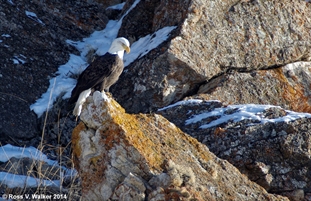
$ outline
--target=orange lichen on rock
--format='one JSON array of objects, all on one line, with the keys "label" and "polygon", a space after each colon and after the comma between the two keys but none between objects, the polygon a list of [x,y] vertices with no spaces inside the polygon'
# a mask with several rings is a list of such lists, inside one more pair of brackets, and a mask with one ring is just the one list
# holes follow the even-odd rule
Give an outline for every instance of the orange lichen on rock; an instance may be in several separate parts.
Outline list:
[{"label": "orange lichen on rock", "polygon": [[[116,144],[123,144],[126,146],[132,146],[140,152],[152,168],[159,169],[163,161],[157,151],[157,146],[149,138],[146,134],[148,131],[148,129],[143,130],[137,119],[137,115],[132,115],[125,113],[125,111],[118,103],[111,99],[109,102],[103,102],[102,108],[106,108],[102,111],[104,111],[99,118],[105,119],[102,126],[99,128],[101,137],[101,142],[108,152],[116,146]],[[109,116],[109,118],[106,117]]]},{"label": "orange lichen on rock", "polygon": [[[79,136],[80,132],[80,131],[85,129],[85,125],[83,123],[79,123],[74,129],[72,133],[72,144],[73,154],[72,152],[74,160],[77,160],[81,155],[81,150],[82,152],[80,145],[79,147],[80,135]],[[79,164],[78,161],[73,162],[76,164]],[[79,166],[76,167],[79,168]]]},{"label": "orange lichen on rock", "polygon": [[105,135],[107,137],[104,141],[106,147],[107,143],[111,146],[108,148],[113,148],[118,140],[122,139],[125,146],[133,146],[146,160],[152,168],[156,169],[160,169],[160,166],[163,162],[161,156],[159,155],[159,151],[157,145],[152,142],[147,135],[148,130],[144,130],[141,126],[137,120],[135,115],[131,115],[124,113],[120,113],[113,116],[112,121],[114,122],[107,122],[105,123],[114,124],[109,126],[108,130],[106,130]]},{"label": "orange lichen on rock", "polygon": [[[130,200],[164,200],[168,199],[189,200],[209,200],[216,195],[212,189],[217,188],[217,196],[224,200],[228,200],[228,195],[236,200],[245,200],[245,190],[259,198],[264,190],[241,175],[237,169],[217,158],[210,152],[207,147],[183,132],[177,127],[162,116],[155,114],[127,114],[121,106],[112,99],[96,91],[92,96],[88,98],[82,110],[81,117],[82,122],[74,129],[73,134],[74,163],[78,166],[78,170],[82,181],[82,197],[86,200],[123,200],[130,197]],[[235,179],[241,184],[233,187],[227,184],[231,179]],[[277,200],[271,194],[272,200]],[[236,188],[243,185],[243,189]]]},{"label": "orange lichen on rock", "polygon": [[284,68],[277,68],[272,70],[272,75],[279,80],[280,84],[280,90],[281,95],[285,101],[286,101],[292,111],[293,110],[299,112],[311,112],[311,106],[308,101],[310,97],[305,96],[305,90],[301,83],[297,82],[297,78],[296,76],[292,76],[295,81],[293,84],[293,82],[291,83],[285,75],[283,69]]}]

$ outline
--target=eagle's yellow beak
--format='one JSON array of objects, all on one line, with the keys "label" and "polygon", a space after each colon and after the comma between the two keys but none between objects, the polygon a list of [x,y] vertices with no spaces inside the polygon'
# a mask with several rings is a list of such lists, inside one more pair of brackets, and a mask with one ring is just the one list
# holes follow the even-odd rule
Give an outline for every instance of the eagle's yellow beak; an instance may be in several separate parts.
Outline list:
[{"label": "eagle's yellow beak", "polygon": [[130,47],[123,44],[122,45],[123,47],[126,52],[126,53],[130,53]]}]

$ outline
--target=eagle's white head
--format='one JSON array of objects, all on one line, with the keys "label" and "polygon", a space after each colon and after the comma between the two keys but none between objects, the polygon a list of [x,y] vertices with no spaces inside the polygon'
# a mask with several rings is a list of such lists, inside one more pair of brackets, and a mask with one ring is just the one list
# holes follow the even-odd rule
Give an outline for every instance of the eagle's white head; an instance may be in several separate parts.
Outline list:
[{"label": "eagle's white head", "polygon": [[130,51],[130,45],[129,41],[125,38],[123,37],[119,37],[121,38],[116,38],[112,43],[110,49],[107,51],[111,54],[118,54],[118,56],[122,59],[123,59],[124,51],[125,50],[128,54]]}]

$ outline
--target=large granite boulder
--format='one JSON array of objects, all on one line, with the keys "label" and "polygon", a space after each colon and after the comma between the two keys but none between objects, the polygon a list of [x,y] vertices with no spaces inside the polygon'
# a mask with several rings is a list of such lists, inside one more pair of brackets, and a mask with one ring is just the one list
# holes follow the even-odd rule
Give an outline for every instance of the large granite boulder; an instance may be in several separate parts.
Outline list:
[{"label": "large granite boulder", "polygon": [[273,69],[241,73],[235,71],[221,75],[214,79],[212,79],[200,87],[198,94],[194,95],[193,98],[199,98],[207,100],[222,100],[223,103],[228,104],[237,103],[242,104],[246,103],[263,104],[271,104],[280,106],[287,109],[302,112],[311,112],[311,87],[310,83],[311,79],[311,62],[297,62]]},{"label": "large granite boulder", "polygon": [[[120,30],[119,34],[137,41],[143,34],[151,34],[158,29],[169,26],[176,26],[175,30],[171,32],[169,40],[158,47],[145,56],[131,64],[121,78],[117,85],[112,88],[117,100],[130,112],[147,112],[179,100],[190,95],[198,94],[198,88],[206,88],[205,83],[209,86],[213,79],[221,79],[227,72],[233,72],[242,77],[245,72],[261,73],[257,71],[264,69],[268,71],[284,65],[298,61],[309,61],[311,56],[310,27],[311,8],[310,3],[303,1],[266,1],[262,0],[254,1],[223,0],[209,1],[196,0],[192,1],[171,1],[161,0],[151,13],[149,1],[141,1],[137,6],[125,19]],[[243,96],[244,91],[234,92],[242,97],[242,102],[261,99],[265,102],[281,105],[289,100],[279,94],[261,97],[261,89],[255,88],[252,94]],[[143,12],[148,26],[143,25],[132,26],[133,21],[140,20]],[[272,95],[279,85],[269,85],[273,81],[268,81],[267,93]],[[250,84],[255,86],[266,80],[253,79]],[[232,90],[238,89],[242,82],[237,82],[232,86]],[[218,97],[220,101],[225,101],[227,97],[225,95]],[[199,93],[208,93],[208,91],[201,89]],[[218,91],[222,92],[222,87],[219,86]],[[302,80],[300,73],[297,78]],[[310,84],[310,78],[305,82]],[[307,96],[307,101],[311,98]]]},{"label": "large granite boulder", "polygon": [[219,159],[204,146],[195,139],[184,133],[177,127],[159,115],[129,114],[115,101],[104,94],[97,91],[94,95],[88,98],[81,114],[81,123],[74,129],[72,137],[74,162],[81,178],[82,186],[82,199],[89,200],[154,200],[253,200],[289,200],[285,197],[269,194],[261,187],[244,176],[233,166],[225,160]]},{"label": "large granite boulder", "polygon": [[204,101],[197,99],[190,99],[162,109],[158,112],[170,121],[174,123],[185,132],[194,137],[204,144],[217,156],[228,161],[236,167],[251,180],[257,183],[263,187],[269,192],[288,196],[292,200],[311,200],[311,177],[309,168],[311,164],[311,114],[305,113],[298,113],[282,109],[282,108],[269,105],[256,105],[252,104],[236,105],[231,105],[227,106],[218,101]]}]

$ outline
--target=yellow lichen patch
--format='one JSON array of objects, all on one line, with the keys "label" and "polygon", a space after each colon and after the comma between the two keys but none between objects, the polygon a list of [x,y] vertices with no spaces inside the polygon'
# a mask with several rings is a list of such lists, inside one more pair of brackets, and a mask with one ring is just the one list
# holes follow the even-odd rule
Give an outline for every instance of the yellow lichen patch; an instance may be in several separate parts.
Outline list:
[{"label": "yellow lichen patch", "polygon": [[[209,154],[206,152],[207,150],[200,146],[204,146],[195,139],[188,135],[182,132],[179,128],[172,124],[167,120],[163,117],[159,115],[141,115],[140,118],[141,128],[149,134],[149,138],[158,145],[156,150],[163,155],[163,158],[167,159],[174,158],[175,161],[181,155],[187,157],[187,153],[199,154],[194,157],[199,157],[203,160],[208,161],[210,158]],[[182,160],[193,160],[188,158],[179,159]],[[182,151],[186,154],[181,154]]]},{"label": "yellow lichen patch", "polygon": [[197,139],[185,135],[185,136],[190,143],[194,147],[196,151],[193,153],[198,153],[197,159],[198,158],[199,158],[206,161],[206,162],[210,160],[212,158],[207,150],[208,149],[204,149],[203,146],[206,146],[197,141]]},{"label": "yellow lichen patch", "polygon": [[[91,189],[92,185],[89,183],[96,183],[100,182],[105,173],[103,171],[106,166],[105,161],[109,161],[111,157],[117,157],[112,160],[117,160],[121,167],[123,160],[129,160],[128,162],[134,163],[142,166],[147,167],[155,172],[162,172],[165,167],[164,165],[166,160],[171,160],[198,163],[193,158],[200,158],[202,162],[210,160],[211,157],[207,148],[202,145],[195,139],[182,132],[180,129],[160,115],[130,114],[125,113],[125,110],[116,102],[112,98],[108,101],[103,101],[101,115],[91,119],[97,122],[102,122],[102,126],[90,128],[96,130],[95,134],[90,141],[96,140],[96,146],[100,146],[103,150],[98,150],[99,155],[96,154],[87,160],[87,170],[80,170],[79,172],[84,181],[83,185],[85,189]],[[74,155],[77,159],[81,158],[82,147],[80,147],[79,140],[82,140],[78,133],[86,129],[82,122],[73,130],[73,137]],[[98,109],[93,108],[95,112]],[[118,158],[120,153],[122,157]],[[138,156],[139,161],[136,161]],[[135,161],[130,160],[135,159]]]},{"label": "yellow lichen patch", "polygon": [[152,141],[149,139],[148,135],[145,134],[139,125],[135,116],[129,115],[125,115],[126,120],[123,125],[123,128],[126,128],[127,132],[126,140],[140,152],[150,165],[151,168],[159,170],[161,169],[160,167],[163,162],[163,160],[157,149],[157,145]]},{"label": "yellow lichen patch", "polygon": [[71,138],[72,144],[72,149],[73,161],[76,166],[77,170],[79,170],[80,169],[79,164],[80,164],[79,161],[80,155],[81,157],[82,150],[79,143],[80,139],[80,132],[85,129],[85,125],[83,123],[79,123],[78,126],[77,126],[73,129]]},{"label": "yellow lichen patch", "polygon": [[[81,155],[82,150],[79,144],[80,138],[80,132],[85,129],[85,126],[81,121],[74,129],[72,133],[72,142],[73,156],[74,160],[78,160],[78,159]],[[79,162],[78,161],[74,161],[74,164],[79,164]]]},{"label": "yellow lichen patch", "polygon": [[142,131],[139,125],[135,115],[132,115],[125,113],[124,109],[116,102],[112,99],[109,103],[108,113],[112,119],[107,119],[104,126],[102,126],[106,129],[101,131],[103,143],[107,150],[109,150],[114,147],[115,144],[119,144],[121,139],[127,146],[132,147],[138,150],[140,154],[144,157],[151,168],[157,169],[161,169],[160,166],[163,162],[161,157],[155,150],[156,146]]},{"label": "yellow lichen patch", "polygon": [[290,106],[290,109],[299,112],[311,112],[311,107],[309,103],[308,104],[308,99],[309,98],[304,95],[304,89],[302,85],[296,84],[293,86],[291,85],[285,76],[282,70],[282,68],[273,69],[274,75],[280,82],[280,88],[281,86],[280,92],[284,100],[286,100],[288,105]]}]

